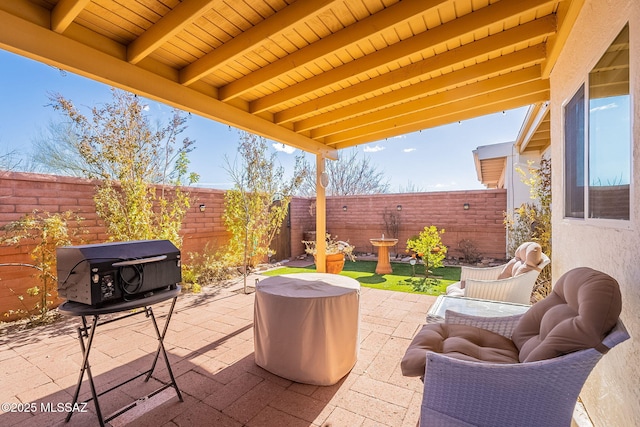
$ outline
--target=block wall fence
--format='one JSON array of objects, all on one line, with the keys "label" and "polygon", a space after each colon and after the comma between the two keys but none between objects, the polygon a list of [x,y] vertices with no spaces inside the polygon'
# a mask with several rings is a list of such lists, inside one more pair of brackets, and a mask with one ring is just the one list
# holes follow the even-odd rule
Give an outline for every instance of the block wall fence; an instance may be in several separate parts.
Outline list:
[{"label": "block wall fence", "polygon": [[[103,224],[96,214],[93,198],[97,181],[78,178],[38,174],[7,172],[0,172],[0,227],[36,210],[51,213],[71,211],[83,218],[82,225],[88,233],[81,236],[86,243],[99,243],[107,241],[108,237]],[[183,239],[182,253],[201,251],[207,243],[214,245],[220,245],[227,242],[229,234],[223,223],[221,214],[224,206],[224,190],[189,188],[193,200],[182,229]],[[28,267],[0,267],[0,321],[14,319],[3,315],[10,309],[16,310],[19,306],[17,295],[25,295],[25,305],[32,308],[37,300],[26,297],[25,290],[40,284],[33,275],[38,271]],[[0,246],[0,263],[33,263],[30,253],[34,246],[27,244],[16,246]],[[205,212],[200,211],[199,204],[205,204]]]},{"label": "block wall fence", "polygon": [[[446,229],[442,239],[449,248],[449,256],[462,257],[457,243],[463,239],[470,239],[483,257],[505,259],[505,231],[502,220],[506,205],[506,190],[479,190],[448,192],[389,194],[365,196],[327,197],[327,228],[330,233],[355,245],[357,252],[375,252],[368,239],[382,236],[391,237],[385,226],[383,217],[385,209],[396,216],[398,224],[398,252],[404,253],[406,239],[417,234],[428,224]],[[82,225],[88,232],[82,236],[86,243],[98,243],[107,241],[106,229],[95,212],[93,196],[97,182],[79,178],[12,172],[0,172],[0,227],[36,210],[52,213],[71,211],[84,218]],[[223,223],[224,190],[195,188],[188,188],[193,201],[182,228],[183,240],[182,254],[202,251],[207,243],[216,247],[225,244],[230,236]],[[33,277],[36,270],[26,267],[0,267],[0,314],[19,308],[17,295],[24,294],[27,288],[38,285],[38,281]],[[290,207],[291,246],[292,258],[305,253],[301,242],[308,231],[315,231],[315,198],[294,198]],[[30,253],[34,244],[24,244],[17,246],[0,246],[0,263],[31,263]],[[30,307],[36,304],[25,297],[25,304]],[[462,209],[465,203],[469,204],[469,210]],[[200,204],[205,205],[204,213],[200,211]],[[396,210],[399,204],[403,210]],[[12,319],[3,317],[0,321]]]},{"label": "block wall fence", "polygon": [[[459,247],[459,242],[464,239],[472,241],[478,252],[482,257],[501,259],[506,258],[506,233],[503,220],[506,209],[506,190],[489,190],[416,193],[384,194],[361,196],[327,197],[327,231],[340,240],[347,240],[354,245],[356,252],[373,253],[378,252],[369,242],[369,238],[378,238],[382,236],[398,238],[399,242],[396,247],[389,249],[393,253],[405,254],[407,240],[422,231],[424,227],[433,225],[446,231],[442,236],[443,244],[449,248],[448,257],[461,258],[463,254]],[[291,218],[292,254],[303,253],[305,248],[301,241],[305,231],[315,231],[314,199],[297,199],[292,203]],[[395,236],[392,228],[385,225],[385,211],[388,219],[392,214],[396,219],[397,231]],[[469,209],[464,209],[464,204],[468,204]]]}]

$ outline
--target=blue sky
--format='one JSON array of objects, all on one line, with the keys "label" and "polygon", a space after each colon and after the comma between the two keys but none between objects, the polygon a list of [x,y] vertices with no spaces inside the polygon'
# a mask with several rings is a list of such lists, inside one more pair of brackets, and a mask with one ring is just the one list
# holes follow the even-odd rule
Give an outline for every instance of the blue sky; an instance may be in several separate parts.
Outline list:
[{"label": "blue sky", "polygon": [[[370,158],[371,162],[389,178],[391,192],[397,192],[400,187],[406,188],[409,183],[425,191],[444,191],[480,189],[484,188],[477,179],[471,151],[479,146],[516,140],[526,112],[526,107],[475,119],[362,145],[355,148]],[[47,131],[48,123],[60,120],[60,116],[49,105],[48,93],[59,93],[79,106],[89,107],[99,103],[109,102],[111,98],[109,86],[0,50],[0,155],[15,149],[26,157],[30,157],[32,141]],[[187,129],[182,135],[196,140],[196,148],[190,157],[192,171],[201,174],[200,185],[218,188],[229,188],[229,179],[223,167],[225,154],[233,160],[236,154],[238,134],[236,129],[192,114]],[[298,150],[292,150],[279,143],[272,143],[281,163],[290,172],[293,167],[293,159]],[[160,121],[172,112],[170,107],[149,101],[149,113]],[[308,155],[310,160],[315,163],[314,156]]]}]

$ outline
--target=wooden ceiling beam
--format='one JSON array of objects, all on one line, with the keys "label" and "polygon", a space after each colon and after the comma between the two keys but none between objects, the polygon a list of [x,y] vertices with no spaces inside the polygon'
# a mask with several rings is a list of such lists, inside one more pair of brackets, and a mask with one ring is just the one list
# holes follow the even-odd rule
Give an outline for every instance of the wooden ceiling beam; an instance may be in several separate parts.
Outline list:
[{"label": "wooden ceiling beam", "polygon": [[[467,118],[476,117],[475,112],[481,111],[482,115],[514,108],[549,99],[549,80],[539,80],[482,94],[415,113],[409,114],[379,122],[356,130],[352,130],[330,136],[323,139],[325,144],[339,148],[377,140],[399,135],[431,127],[433,123],[445,124],[455,120],[463,120]],[[536,100],[524,104],[520,103],[521,99]],[[456,117],[452,121],[451,117]]]},{"label": "wooden ceiling beam", "polygon": [[298,118],[310,113],[336,107],[350,101],[381,89],[399,85],[399,83],[426,76],[436,71],[445,69],[464,62],[546,35],[551,34],[555,31],[555,20],[554,16],[548,16],[479,40],[412,64],[367,80],[297,106],[277,113],[274,116],[276,123],[284,123],[294,118]]},{"label": "wooden ceiling beam", "polygon": [[[298,132],[306,131],[329,125],[390,106],[426,96],[482,79],[488,76],[507,72],[519,68],[525,68],[542,62],[545,57],[545,47],[541,44],[471,66],[408,86],[362,101],[296,122],[293,129]],[[276,121],[280,117],[276,113]]]},{"label": "wooden ceiling beam", "polygon": [[184,1],[176,5],[174,9],[169,12],[128,45],[127,52],[127,59],[131,64],[136,64],[155,50],[172,37],[189,25],[207,10],[212,8],[213,0],[192,0],[188,1]]},{"label": "wooden ceiling beam", "polygon": [[454,89],[439,92],[433,95],[421,98],[392,107],[378,110],[374,112],[351,118],[331,125],[316,129],[311,132],[311,138],[318,140],[322,138],[337,134],[343,135],[347,132],[362,132],[362,126],[372,130],[377,123],[389,123],[390,121],[401,120],[405,117],[423,117],[431,114],[431,109],[449,104],[456,103],[468,98],[474,98],[480,95],[516,86],[522,87],[526,83],[540,80],[541,73],[540,66],[534,66],[528,68],[483,80]]},{"label": "wooden ceiling beam", "polygon": [[321,154],[328,158],[338,158],[335,150],[305,136],[217,100],[202,93],[132,64],[50,30],[46,27],[34,24],[0,10],[0,47],[36,60],[77,74],[148,98],[226,124],[242,129],[314,154]]},{"label": "wooden ceiling beam", "polygon": [[55,6],[51,12],[51,30],[60,33],[64,32],[73,21],[89,2],[91,0],[60,0]]},{"label": "wooden ceiling beam", "polygon": [[331,7],[333,3],[341,0],[328,0],[304,1],[295,2],[240,34],[184,68],[180,74],[180,80],[182,84],[189,85],[211,73],[229,62],[234,60],[263,42],[263,40],[283,32],[302,21]]},{"label": "wooden ceiling beam", "polygon": [[372,134],[334,144],[332,147],[338,150],[358,145],[382,140],[405,134],[449,124],[482,116],[497,113],[506,110],[526,106],[549,98],[549,91],[526,95],[506,101],[498,100],[492,104],[481,103],[475,108],[471,108],[466,110],[449,114],[434,118],[430,118],[418,123],[414,123],[400,127],[396,129],[388,129]]},{"label": "wooden ceiling beam", "polygon": [[[206,19],[215,7],[210,0],[173,0],[169,8],[138,7],[152,0],[137,0],[133,3],[105,0],[0,0],[0,48],[4,49],[167,104],[317,154],[354,145],[548,99],[548,82],[531,73],[534,66],[548,71],[556,59],[548,51],[542,55],[543,44],[558,53],[585,0],[523,0],[487,1],[451,0],[395,1],[379,10],[380,0],[366,0],[345,4],[340,0],[312,2],[304,0],[279,2],[275,13],[265,3],[260,11],[272,15],[234,37],[214,24],[189,31],[198,19]],[[305,53],[286,55],[290,45],[307,46],[295,36],[281,45],[285,58],[243,78],[244,66],[265,43],[274,42],[273,35],[287,36],[292,30],[315,31],[325,39],[300,50]],[[202,40],[232,39],[181,70],[175,65],[182,53],[202,52]],[[352,6],[354,15],[365,17],[369,6],[377,11],[371,16],[345,28],[336,12]],[[509,69],[506,57],[530,53],[532,57]],[[247,86],[223,85],[225,103],[213,82],[234,80]],[[241,16],[251,4],[226,2],[226,6]],[[307,72],[319,73],[305,83]],[[104,10],[104,16],[94,9],[86,10],[93,5]],[[328,64],[342,65],[323,73]],[[129,43],[131,31],[141,35]],[[337,33],[324,36],[325,27]],[[558,36],[558,21],[564,35]],[[292,86],[279,91],[280,84]],[[538,141],[538,131],[530,141]],[[266,94],[255,100],[254,94]],[[371,47],[380,51],[369,54]],[[304,59],[291,65],[291,60]],[[362,49],[362,58],[355,50]]]},{"label": "wooden ceiling beam", "polygon": [[584,4],[584,0],[567,0],[559,2],[556,14],[558,21],[558,32],[548,41],[549,49],[547,60],[543,67],[543,78],[548,79],[552,70],[569,35],[577,19],[578,15]]},{"label": "wooden ceiling beam", "polygon": [[[327,87],[347,80],[408,57],[432,49],[436,46],[456,40],[463,36],[516,16],[545,4],[553,2],[550,0],[522,0],[515,2],[511,1],[507,2],[503,1],[496,3],[414,36],[328,71],[251,102],[249,110],[253,113],[258,113],[307,95]],[[554,20],[554,32],[555,30],[555,17],[551,16]],[[525,24],[515,28],[523,27],[529,24]]]},{"label": "wooden ceiling beam", "polygon": [[219,88],[220,99],[224,101],[241,95],[265,83],[322,58],[338,50],[345,49],[366,39],[382,32],[388,28],[406,21],[417,15],[422,14],[449,0],[424,0],[420,1],[402,1],[330,35],[329,35],[270,64],[257,70],[246,76]]}]

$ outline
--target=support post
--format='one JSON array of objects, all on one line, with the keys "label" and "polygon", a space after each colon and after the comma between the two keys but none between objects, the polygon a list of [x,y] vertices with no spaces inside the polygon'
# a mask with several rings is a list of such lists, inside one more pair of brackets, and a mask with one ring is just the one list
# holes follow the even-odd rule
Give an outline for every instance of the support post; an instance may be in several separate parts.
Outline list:
[{"label": "support post", "polygon": [[325,238],[326,234],[326,199],[325,188],[322,184],[322,177],[325,172],[325,157],[321,154],[317,154],[316,157],[316,238],[316,268],[318,272],[325,273],[326,271],[326,242]]}]

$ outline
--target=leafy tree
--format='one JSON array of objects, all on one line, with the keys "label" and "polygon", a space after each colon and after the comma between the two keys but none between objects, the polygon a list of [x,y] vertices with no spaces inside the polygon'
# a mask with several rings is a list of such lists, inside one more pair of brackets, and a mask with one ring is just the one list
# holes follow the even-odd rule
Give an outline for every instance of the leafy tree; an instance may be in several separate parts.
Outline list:
[{"label": "leafy tree", "polygon": [[[330,177],[328,186],[326,189],[326,196],[337,196],[371,194],[387,193],[389,189],[389,180],[384,178],[384,173],[371,164],[370,158],[365,156],[360,158],[358,149],[352,149],[349,153],[342,152],[338,159],[339,160],[326,162],[325,170]],[[316,182],[315,165],[305,161],[303,166],[311,172],[305,178],[298,193],[303,196],[312,197],[316,195]]]},{"label": "leafy tree", "polygon": [[[185,180],[190,184],[197,181],[198,175],[187,173],[188,163],[187,154],[193,150],[194,141],[187,138],[178,143],[178,135],[186,129],[186,118],[176,109],[166,126],[153,130],[144,112],[145,107],[136,95],[112,89],[112,102],[99,107],[93,107],[89,116],[82,114],[71,101],[59,95],[52,96],[53,108],[68,118],[67,129],[63,131],[68,136],[62,150],[70,150],[78,160],[77,168],[83,176],[100,180],[94,198],[97,213],[105,222],[110,239],[116,241],[154,239],[169,239],[180,248],[182,240],[179,231],[190,204],[189,194],[178,188]],[[163,184],[171,184],[178,187],[169,191]]]},{"label": "leafy tree", "polygon": [[276,165],[276,153],[267,154],[267,144],[264,138],[245,132],[241,132],[238,153],[241,159],[232,162],[226,156],[226,169],[235,186],[225,193],[225,210],[223,218],[228,229],[232,235],[229,244],[230,252],[236,255],[238,261],[243,260],[246,275],[247,267],[255,266],[268,253],[270,244],[275,235],[279,232],[281,225],[287,214],[291,197],[308,174],[300,157],[296,158],[295,170],[291,179],[287,181],[284,177],[284,167]]},{"label": "leafy tree", "polygon": [[[551,258],[551,163],[551,159],[543,158],[538,168],[534,167],[533,163],[529,162],[528,167],[528,174],[520,168],[516,170],[521,174],[523,182],[529,187],[532,203],[524,203],[512,214],[505,214],[504,222],[508,232],[508,255],[512,257],[519,245],[527,241],[534,241],[540,244],[543,252]],[[551,290],[551,275],[550,266],[546,266],[538,277],[537,283],[534,292],[535,299],[543,299]]]},{"label": "leafy tree", "polygon": [[523,203],[514,214],[505,216],[505,223],[509,232],[508,252],[510,256],[514,253],[516,248],[521,244],[527,241],[536,241],[541,245],[544,253],[550,256],[551,250],[551,229],[550,225],[551,215],[551,163],[549,159],[543,158],[538,169],[530,162],[528,166],[528,174],[520,168],[516,170],[521,174],[523,182],[528,186],[530,191],[531,203]]},{"label": "leafy tree", "polygon": [[57,282],[56,267],[56,247],[80,242],[82,233],[86,230],[80,227],[82,219],[70,212],[52,214],[35,211],[33,213],[25,215],[20,219],[7,224],[1,228],[0,245],[16,245],[26,242],[35,242],[35,246],[31,252],[32,264],[10,263],[0,264],[0,266],[24,266],[33,268],[38,271],[37,276],[40,280],[41,286],[35,286],[27,289],[26,294],[31,297],[36,297],[36,304],[32,308],[26,304],[24,295],[18,294],[10,289],[18,298],[22,306],[20,310],[11,310],[4,315],[9,316],[14,314],[29,315],[32,323],[39,323],[45,320],[46,315],[55,298],[51,291]]},{"label": "leafy tree", "polygon": [[447,247],[443,245],[440,237],[445,231],[444,229],[438,230],[436,226],[425,226],[419,235],[408,239],[406,245],[407,249],[411,250],[421,257],[425,265],[425,275],[429,274],[431,269],[441,267],[443,266],[442,262],[447,254]]},{"label": "leafy tree", "polygon": [[411,237],[406,243],[407,250],[413,251],[413,256],[412,265],[415,265],[415,257],[420,257],[424,264],[425,270],[425,278],[419,281],[412,280],[411,282],[415,291],[422,292],[428,292],[432,287],[437,286],[440,282],[439,278],[434,278],[429,276],[433,271],[433,269],[443,266],[442,262],[447,254],[447,247],[443,245],[440,236],[444,233],[444,229],[439,230],[433,226],[425,226],[423,230],[419,235]]}]

